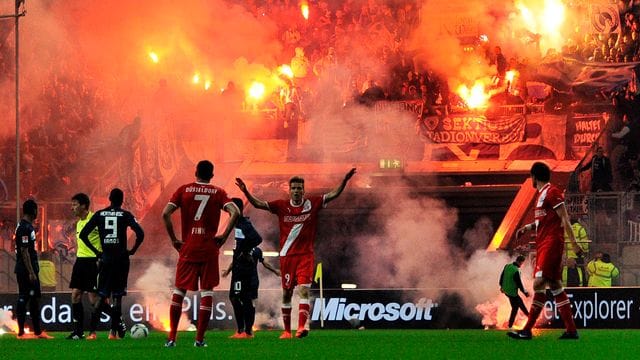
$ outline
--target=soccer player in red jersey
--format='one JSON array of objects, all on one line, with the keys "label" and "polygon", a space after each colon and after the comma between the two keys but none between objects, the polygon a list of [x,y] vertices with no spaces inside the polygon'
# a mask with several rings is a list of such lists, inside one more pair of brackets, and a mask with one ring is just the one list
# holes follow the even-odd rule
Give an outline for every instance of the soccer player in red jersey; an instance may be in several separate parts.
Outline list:
[{"label": "soccer player in red jersey", "polygon": [[282,339],[291,339],[291,301],[295,287],[298,285],[299,305],[299,317],[296,337],[302,338],[308,335],[308,330],[306,326],[310,311],[309,292],[312,281],[314,262],[314,245],[319,211],[341,194],[347,183],[355,173],[356,169],[352,168],[336,188],[323,196],[311,196],[305,198],[304,179],[300,177],[294,177],[289,180],[289,189],[290,199],[278,200],[267,202],[257,198],[249,192],[245,183],[240,178],[236,178],[236,184],[255,208],[269,211],[279,217],[280,243],[280,266],[283,291],[283,301],[282,310],[284,326],[284,331],[280,337]]},{"label": "soccer player in red jersey", "polygon": [[[219,248],[223,245],[233,228],[240,211],[222,188],[210,184],[214,168],[213,164],[206,160],[198,162],[196,169],[196,182],[186,184],[177,189],[163,211],[163,220],[173,246],[179,253],[179,258],[176,271],[175,287],[170,308],[170,332],[165,347],[175,347],[178,323],[182,312],[182,303],[187,290],[197,291],[199,282],[201,293],[200,305],[198,315],[196,341],[193,346],[200,347],[206,346],[204,335],[208,325],[212,310],[213,298],[213,288],[219,284],[219,266],[218,262]],[[182,241],[176,237],[171,217],[178,208],[181,208]],[[216,235],[220,219],[221,209],[229,213],[230,219],[221,235]]]},{"label": "soccer player in red jersey", "polygon": [[517,230],[516,236],[519,237],[527,231],[536,230],[536,263],[534,271],[534,296],[526,325],[522,330],[506,333],[511,337],[517,339],[532,339],[531,331],[546,301],[545,289],[548,287],[553,295],[558,311],[567,329],[559,339],[579,339],[572,313],[570,302],[562,285],[561,278],[563,249],[565,232],[577,254],[582,252],[575,239],[564,202],[564,197],[560,189],[549,182],[551,174],[550,168],[545,163],[537,162],[532,165],[531,172],[532,183],[537,190],[537,195],[535,201],[534,222],[528,224]]}]

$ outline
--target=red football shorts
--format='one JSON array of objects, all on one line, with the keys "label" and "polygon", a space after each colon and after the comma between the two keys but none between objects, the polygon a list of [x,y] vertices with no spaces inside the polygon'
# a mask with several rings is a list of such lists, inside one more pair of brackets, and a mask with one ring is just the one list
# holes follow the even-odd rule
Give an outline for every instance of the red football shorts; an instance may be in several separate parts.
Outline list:
[{"label": "red football shorts", "polygon": [[291,289],[298,285],[306,285],[312,283],[314,262],[314,254],[302,254],[300,255],[289,255],[280,257],[280,265],[282,285],[283,289]]},{"label": "red football shorts", "polygon": [[536,259],[536,265],[534,271],[534,277],[541,277],[553,280],[562,280],[562,259],[564,247],[564,241],[549,241],[540,244],[537,248]]},{"label": "red football shorts", "polygon": [[[219,270],[218,257],[214,256],[205,262],[190,262],[179,260],[178,261],[176,272],[175,287],[179,289],[184,289],[194,291],[201,289],[207,290],[212,289],[219,284]],[[200,284],[198,288],[198,279]]]}]

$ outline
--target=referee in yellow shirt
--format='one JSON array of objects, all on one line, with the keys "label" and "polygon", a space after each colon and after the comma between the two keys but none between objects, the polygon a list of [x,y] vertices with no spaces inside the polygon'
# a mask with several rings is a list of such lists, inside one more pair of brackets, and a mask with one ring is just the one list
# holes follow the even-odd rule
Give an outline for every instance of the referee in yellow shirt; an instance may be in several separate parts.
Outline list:
[{"label": "referee in yellow shirt", "polygon": [[[72,340],[77,340],[84,339],[84,312],[82,298],[84,293],[87,293],[90,303],[95,304],[97,297],[97,281],[98,271],[96,254],[91,250],[87,246],[79,237],[80,232],[93,215],[93,212],[89,211],[90,201],[89,196],[83,193],[78,193],[71,198],[71,208],[74,214],[77,218],[76,229],[77,251],[77,258],[73,267],[70,284],[72,304],[73,332],[66,338]],[[96,340],[96,330],[99,319],[99,314],[91,316],[90,324],[89,328],[90,332],[86,339],[91,340]],[[89,234],[89,239],[92,245],[101,251],[101,244],[97,227]]]}]

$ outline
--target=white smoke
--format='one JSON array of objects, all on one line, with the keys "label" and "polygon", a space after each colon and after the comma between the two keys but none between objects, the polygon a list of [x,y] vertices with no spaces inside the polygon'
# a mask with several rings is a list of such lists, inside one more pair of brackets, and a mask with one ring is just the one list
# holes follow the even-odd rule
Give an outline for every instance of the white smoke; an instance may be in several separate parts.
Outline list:
[{"label": "white smoke", "polygon": [[[165,331],[169,329],[169,312],[172,294],[170,290],[172,287],[172,281],[175,270],[168,266],[160,262],[153,262],[135,282],[135,289],[140,290],[140,297],[138,300],[149,309],[153,309],[154,313],[149,315],[149,323],[154,329]],[[184,311],[179,322],[178,330],[189,330],[191,322]],[[157,296],[158,292],[164,292],[166,296]],[[193,304],[190,306],[199,306]]]},{"label": "white smoke", "polygon": [[0,309],[0,331],[17,332],[18,326],[17,322],[13,319],[13,312],[11,311]]}]

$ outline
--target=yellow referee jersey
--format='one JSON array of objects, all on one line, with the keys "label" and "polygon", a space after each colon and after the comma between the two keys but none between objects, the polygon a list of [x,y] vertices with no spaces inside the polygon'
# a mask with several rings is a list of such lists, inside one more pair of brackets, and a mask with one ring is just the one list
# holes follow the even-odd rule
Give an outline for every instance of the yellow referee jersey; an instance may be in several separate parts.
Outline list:
[{"label": "yellow referee jersey", "polygon": [[[96,256],[79,237],[80,232],[91,218],[93,216],[93,212],[89,211],[85,219],[79,219],[76,224],[76,229],[77,249],[77,258],[83,258],[94,257]],[[102,251],[102,249],[98,230],[97,226],[89,235],[89,241],[94,247],[100,251]]]}]

